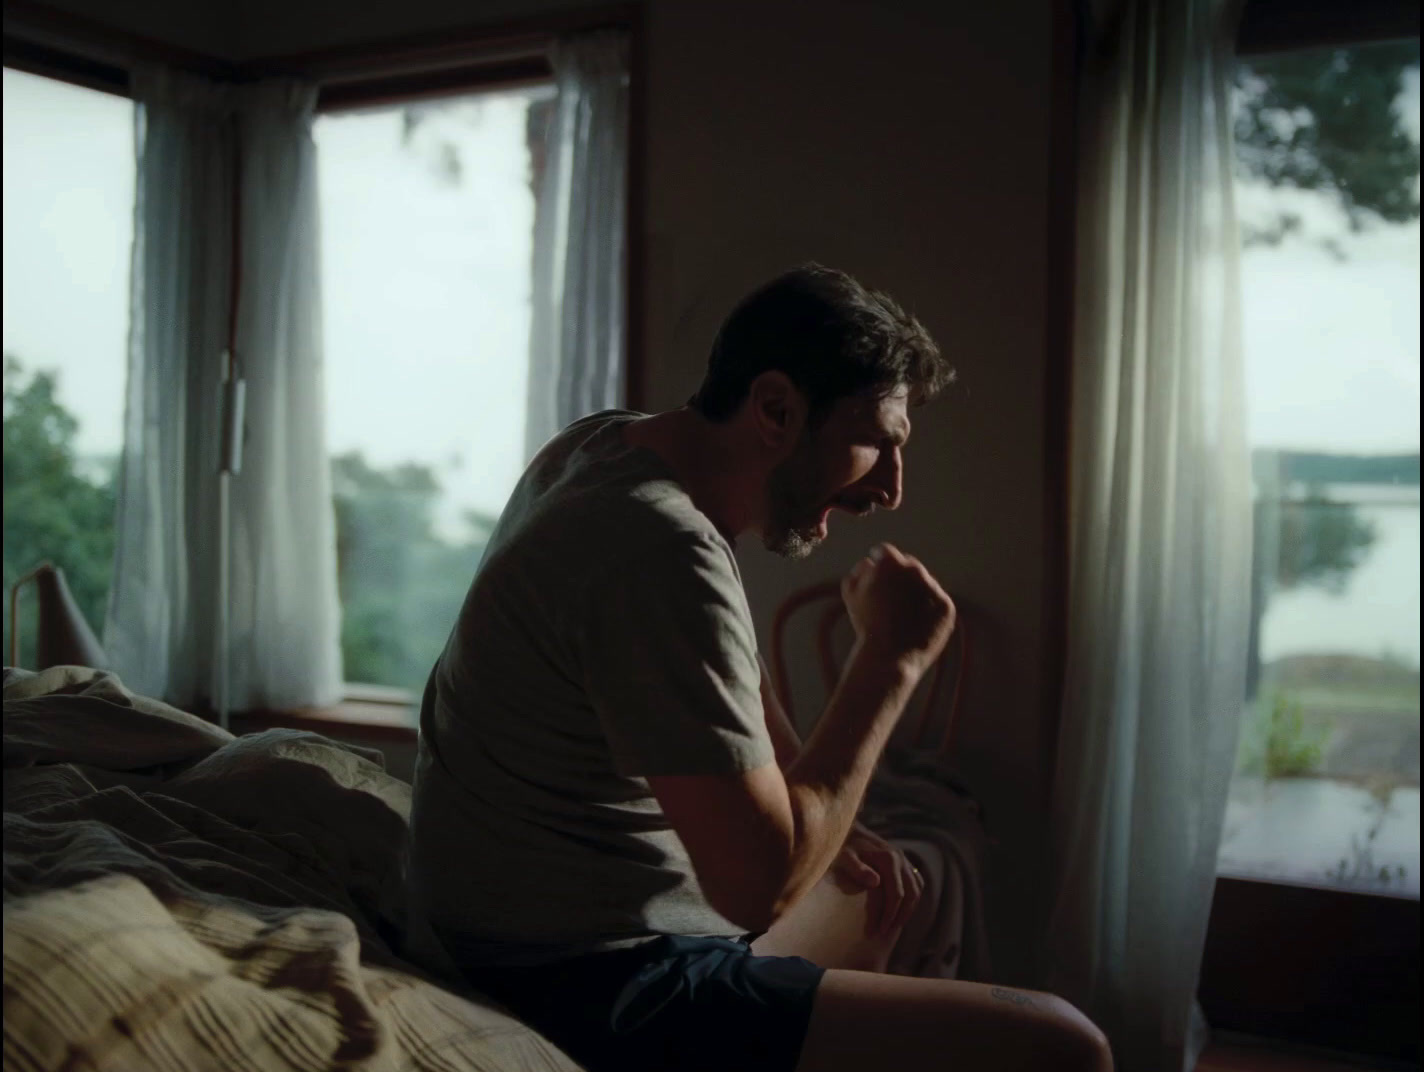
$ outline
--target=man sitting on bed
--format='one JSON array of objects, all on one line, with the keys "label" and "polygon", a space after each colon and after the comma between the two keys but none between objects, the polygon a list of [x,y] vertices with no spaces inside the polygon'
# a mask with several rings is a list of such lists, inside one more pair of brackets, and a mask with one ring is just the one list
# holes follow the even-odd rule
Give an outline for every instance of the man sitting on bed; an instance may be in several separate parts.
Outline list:
[{"label": "man sitting on bed", "polygon": [[835,913],[848,880],[865,887],[854,906],[890,942],[918,897],[921,881],[902,855],[853,823],[872,771],[915,686],[954,629],[953,603],[919,561],[883,543],[855,566],[841,586],[857,639],[838,687],[803,746],[768,688],[732,546],[746,532],[787,558],[802,558],[826,537],[829,514],[898,508],[910,406],[931,399],[952,376],[924,328],[889,299],[842,273],[811,265],[777,278],[742,301],[719,330],[702,387],[684,408],[649,416],[614,410],[572,423],[538,453],[511,496],[424,695],[411,827],[412,904],[471,983],[510,1008],[592,1072],[648,1070],[1025,1069],[1109,1069],[1105,1039],[1075,1008],[1050,995],[844,969],[796,957],[787,933],[816,931],[816,913]]}]

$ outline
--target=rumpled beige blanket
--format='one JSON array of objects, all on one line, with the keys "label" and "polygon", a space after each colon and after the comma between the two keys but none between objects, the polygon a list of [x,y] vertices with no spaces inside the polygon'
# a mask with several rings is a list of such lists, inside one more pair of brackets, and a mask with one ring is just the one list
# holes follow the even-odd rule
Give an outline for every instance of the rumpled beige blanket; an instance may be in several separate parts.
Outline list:
[{"label": "rumpled beige blanket", "polygon": [[374,756],[309,733],[279,730],[237,738],[193,716],[130,693],[109,673],[60,667],[35,676],[7,670],[4,691],[4,998],[4,1069],[262,1070],[361,1069],[424,1072],[574,1070],[578,1067],[550,1043],[478,996],[440,987],[392,951],[402,927],[400,859],[409,807],[409,787],[384,773]]}]

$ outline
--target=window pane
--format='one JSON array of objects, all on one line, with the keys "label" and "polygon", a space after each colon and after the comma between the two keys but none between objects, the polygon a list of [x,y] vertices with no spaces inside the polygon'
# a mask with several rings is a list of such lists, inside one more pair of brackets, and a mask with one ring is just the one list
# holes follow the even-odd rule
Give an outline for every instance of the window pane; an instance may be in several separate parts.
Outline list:
[{"label": "window pane", "polygon": [[493,523],[523,468],[533,213],[529,124],[540,116],[547,91],[484,94],[319,118],[315,130],[319,159],[328,436],[332,454],[343,622],[342,647],[347,681],[419,691],[450,630]]},{"label": "window pane", "polygon": [[1250,690],[1220,860],[1222,872],[1419,895],[1419,764],[1420,553],[1419,474],[1419,48],[1418,41],[1244,59],[1237,76],[1238,204],[1242,222],[1244,323],[1256,512]]},{"label": "window pane", "polygon": [[[3,300],[4,406],[3,570],[6,592],[19,576],[47,558],[62,569],[83,614],[97,633],[102,623],[112,565],[114,482],[123,419],[134,181],[133,106],[130,100],[7,69],[3,71]],[[34,614],[32,601],[21,614],[21,665],[33,666]],[[10,662],[9,614],[4,623],[5,659]]]}]

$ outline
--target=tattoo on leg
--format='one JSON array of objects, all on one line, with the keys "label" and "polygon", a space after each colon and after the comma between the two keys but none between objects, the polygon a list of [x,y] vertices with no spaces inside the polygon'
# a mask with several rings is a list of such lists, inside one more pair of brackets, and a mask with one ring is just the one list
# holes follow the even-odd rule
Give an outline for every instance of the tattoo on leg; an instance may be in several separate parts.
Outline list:
[{"label": "tattoo on leg", "polygon": [[990,996],[1025,1008],[1036,1008],[1035,1002],[1029,995],[1004,988],[995,986],[990,989]]}]

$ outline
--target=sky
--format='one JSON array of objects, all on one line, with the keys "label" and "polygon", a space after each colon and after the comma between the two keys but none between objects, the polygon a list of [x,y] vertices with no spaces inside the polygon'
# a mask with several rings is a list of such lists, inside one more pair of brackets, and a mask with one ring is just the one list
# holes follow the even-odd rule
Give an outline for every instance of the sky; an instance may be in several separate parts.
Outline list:
[{"label": "sky", "polygon": [[[530,93],[524,91],[456,101],[420,125],[408,146],[402,146],[399,110],[320,116],[315,124],[320,208],[327,435],[331,453],[361,450],[369,462],[383,467],[416,460],[433,466],[446,490],[436,524],[447,537],[462,537],[465,509],[497,515],[524,466],[524,424],[533,214],[524,126]],[[121,447],[134,172],[133,107],[128,100],[4,69],[4,350],[32,368],[58,369],[60,400],[80,418],[80,455],[114,455]],[[445,181],[437,164],[445,143],[454,145],[463,165],[458,186]]]},{"label": "sky", "polygon": [[[398,111],[321,117],[316,124],[321,208],[328,437],[332,452],[360,449],[377,465],[414,460],[434,465],[449,494],[441,526],[452,535],[463,508],[497,513],[524,463],[523,423],[533,202],[523,132],[526,98],[511,93],[452,106],[420,127],[409,146],[402,146]],[[82,454],[116,453],[120,442],[133,184],[132,106],[126,100],[4,70],[4,349],[33,366],[61,369],[61,399],[80,417]],[[1308,238],[1243,254],[1242,272],[1250,438],[1255,445],[1356,452],[1419,450],[1419,228],[1418,224],[1378,227],[1344,241],[1347,259],[1339,263]],[[1340,232],[1340,214],[1316,195],[1240,187],[1238,202],[1243,220],[1285,206],[1305,216],[1307,236]],[[442,180],[437,149],[442,140],[456,143],[463,168],[458,185]],[[1419,139],[1419,80],[1415,72],[1398,104]]]},{"label": "sky", "polygon": [[128,99],[69,86],[5,68],[3,74],[3,347],[30,367],[60,370],[60,398],[80,419],[79,448],[86,454],[115,454],[121,442],[134,184],[133,106]]},{"label": "sky", "polygon": [[[1246,249],[1241,260],[1243,327],[1248,403],[1248,435],[1255,446],[1361,452],[1417,451],[1419,446],[1420,344],[1420,224],[1376,225],[1357,235],[1346,234],[1342,211],[1319,194],[1238,182],[1237,211],[1242,223],[1269,221],[1277,211],[1297,212],[1303,219],[1303,238],[1284,241],[1279,247]],[[1418,69],[1408,73],[1405,89],[1397,105],[1417,145],[1420,135],[1420,86]],[[1347,260],[1337,261],[1315,241],[1324,236],[1339,236]]]},{"label": "sky", "polygon": [[[414,458],[435,465],[447,493],[441,520],[447,533],[465,507],[497,516],[524,466],[531,257],[534,206],[525,141],[526,95],[498,94],[461,102],[423,120],[406,148],[401,145],[402,114],[397,110],[319,117],[315,127],[320,189],[329,443],[333,452],[360,449],[374,463],[391,466]],[[458,184],[442,179],[442,147],[454,145],[460,164]]]}]

